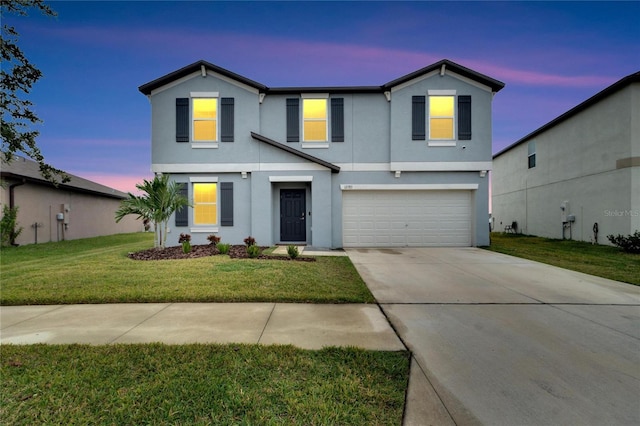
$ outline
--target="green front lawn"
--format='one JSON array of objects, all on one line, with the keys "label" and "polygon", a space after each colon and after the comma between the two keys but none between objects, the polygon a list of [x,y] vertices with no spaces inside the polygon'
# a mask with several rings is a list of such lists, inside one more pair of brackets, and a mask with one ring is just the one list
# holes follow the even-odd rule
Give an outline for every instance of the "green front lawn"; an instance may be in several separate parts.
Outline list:
[{"label": "green front lawn", "polygon": [[105,346],[63,345],[1,346],[0,416],[3,424],[24,425],[36,424],[217,425],[221,424],[348,425],[401,425],[405,393],[408,380],[409,360],[407,352],[378,352],[347,348],[329,348],[319,351],[308,351],[286,346],[224,345],[192,345],[172,346],[153,344],[149,345],[113,345]]},{"label": "green front lawn", "polygon": [[567,240],[559,240],[515,234],[491,233],[491,245],[487,249],[498,252],[528,259],[584,273],[633,284],[640,285],[640,255],[625,253],[615,247],[600,245],[593,245],[586,242]]},{"label": "green front lawn", "polygon": [[374,298],[347,257],[318,257],[316,262],[302,262],[248,259],[232,259],[222,255],[192,259],[152,261],[133,261],[126,254],[153,246],[153,234],[136,233],[8,248],[3,248],[0,253],[0,305],[100,303],[163,302],[289,302],[312,303],[373,303]]}]

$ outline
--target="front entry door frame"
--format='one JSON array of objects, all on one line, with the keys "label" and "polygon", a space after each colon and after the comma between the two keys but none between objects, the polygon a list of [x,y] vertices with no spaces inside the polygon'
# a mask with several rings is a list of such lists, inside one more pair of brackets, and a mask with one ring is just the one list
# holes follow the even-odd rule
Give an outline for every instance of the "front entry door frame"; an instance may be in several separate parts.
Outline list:
[{"label": "front entry door frame", "polygon": [[283,188],[280,191],[280,242],[297,242],[306,243],[306,223],[307,219],[306,210],[306,189],[302,188],[299,189]]}]

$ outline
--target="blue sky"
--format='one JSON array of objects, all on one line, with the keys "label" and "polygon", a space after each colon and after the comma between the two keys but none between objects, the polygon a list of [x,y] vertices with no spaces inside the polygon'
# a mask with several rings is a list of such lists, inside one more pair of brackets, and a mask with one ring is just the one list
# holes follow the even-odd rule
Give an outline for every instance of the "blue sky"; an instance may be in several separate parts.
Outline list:
[{"label": "blue sky", "polygon": [[446,57],[507,84],[495,97],[493,107],[493,152],[499,151],[623,77],[640,70],[640,2],[289,2],[51,1],[58,18],[43,17],[34,12],[28,17],[5,16],[5,22],[16,27],[21,36],[18,44],[44,75],[29,94],[43,123],[36,128],[41,132],[38,142],[48,162],[71,173],[126,191],[135,191],[135,183],[150,177],[150,104],[136,87],[198,60],[203,59],[269,86],[381,85]]}]

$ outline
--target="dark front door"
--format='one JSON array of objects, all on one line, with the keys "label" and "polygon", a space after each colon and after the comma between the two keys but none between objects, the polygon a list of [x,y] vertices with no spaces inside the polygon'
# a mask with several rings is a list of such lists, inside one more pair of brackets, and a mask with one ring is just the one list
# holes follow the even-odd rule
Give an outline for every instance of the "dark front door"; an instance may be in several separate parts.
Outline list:
[{"label": "dark front door", "polygon": [[280,193],[281,197],[281,202],[280,211],[281,215],[280,228],[281,232],[280,239],[283,242],[301,242],[306,241],[306,227],[305,223],[306,217],[305,212],[306,208],[305,203],[305,189],[281,189]]}]

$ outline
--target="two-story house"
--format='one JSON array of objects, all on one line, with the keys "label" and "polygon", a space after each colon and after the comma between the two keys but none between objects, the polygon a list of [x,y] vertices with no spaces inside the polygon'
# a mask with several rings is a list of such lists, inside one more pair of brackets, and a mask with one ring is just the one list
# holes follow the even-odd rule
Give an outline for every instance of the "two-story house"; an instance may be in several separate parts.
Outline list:
[{"label": "two-story house", "polygon": [[183,191],[193,205],[176,213],[168,244],[176,244],[179,233],[190,233],[195,244],[205,244],[207,235],[215,233],[225,242],[237,244],[251,234],[260,245],[295,243],[318,247],[477,246],[489,244],[487,172],[492,168],[492,143],[491,110],[493,95],[504,87],[503,83],[445,59],[381,86],[331,87],[269,87],[202,60],[138,87],[150,100],[152,111],[152,172],[170,174],[173,180],[183,183]]}]

